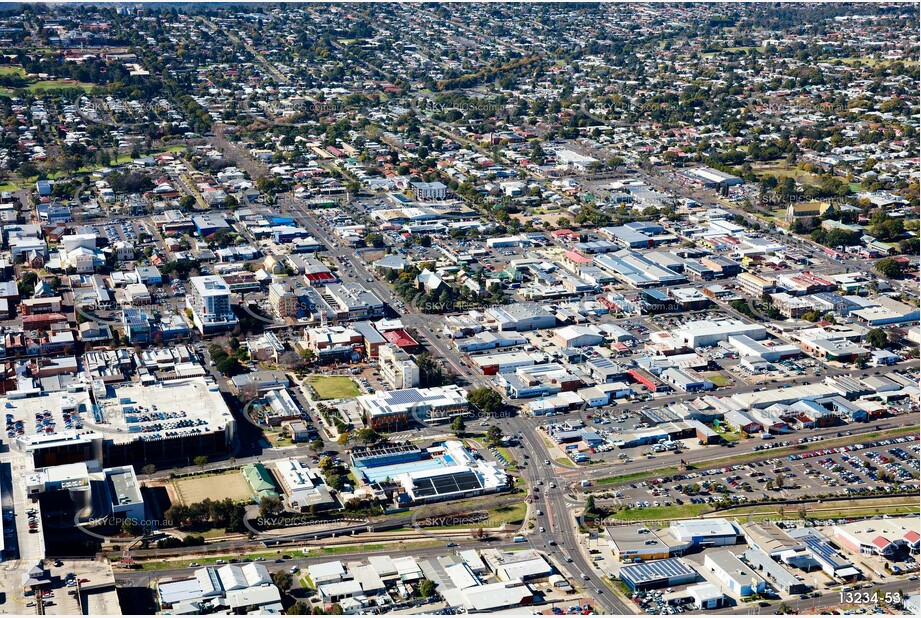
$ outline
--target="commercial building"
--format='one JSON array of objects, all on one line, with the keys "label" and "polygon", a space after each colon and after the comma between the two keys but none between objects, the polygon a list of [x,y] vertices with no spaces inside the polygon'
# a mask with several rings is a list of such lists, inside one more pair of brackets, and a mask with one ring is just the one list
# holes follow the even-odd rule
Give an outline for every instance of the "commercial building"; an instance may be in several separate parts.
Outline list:
[{"label": "commercial building", "polygon": [[509,551],[493,548],[480,550],[482,561],[488,570],[495,574],[497,578],[503,581],[530,581],[536,579],[545,579],[553,573],[553,568],[542,554],[536,550]]},{"label": "commercial building", "polygon": [[[861,571],[834,549],[823,535],[813,528],[797,528],[788,532],[789,536],[795,541],[802,543],[811,560],[819,565],[827,575],[840,581],[852,581],[862,578]],[[785,563],[790,564],[792,560],[783,554],[782,559]]]},{"label": "commercial building", "polygon": [[889,557],[901,551],[916,555],[921,547],[921,526],[917,518],[890,518],[859,521],[845,524],[836,525],[833,529],[835,539],[843,546],[860,555],[876,555],[884,557]]},{"label": "commercial building", "polygon": [[252,609],[258,613],[278,614],[283,612],[280,592],[274,584],[267,570],[262,564],[254,562],[244,565],[226,565],[219,568],[207,567],[194,571],[193,576],[162,581],[157,584],[157,594],[161,610],[169,614],[242,613]]},{"label": "commercial building", "polygon": [[370,359],[378,358],[380,348],[388,343],[382,334],[374,327],[373,323],[365,321],[366,322],[356,322],[352,324],[352,328],[362,336],[366,357]]},{"label": "commercial building", "polygon": [[368,395],[358,396],[357,401],[368,426],[376,430],[391,431],[407,428],[411,422],[426,423],[449,420],[455,416],[467,414],[470,406],[466,399],[466,391],[458,385],[451,385],[422,389],[415,388],[403,389],[387,392],[381,391]]},{"label": "commercial building", "polygon": [[746,294],[760,299],[764,294],[772,292],[775,288],[775,284],[772,280],[760,277],[750,273],[744,272],[737,275],[737,282],[742,291]]},{"label": "commercial building", "polygon": [[187,306],[191,310],[193,323],[203,335],[213,334],[232,330],[240,322],[232,310],[230,287],[221,276],[213,275],[189,278],[188,294],[186,298]]},{"label": "commercial building", "polygon": [[744,597],[765,592],[766,582],[756,571],[741,561],[730,551],[721,551],[708,554],[704,557],[704,567],[709,569],[719,580],[738,596]]},{"label": "commercial building", "polygon": [[289,317],[296,317],[299,309],[299,301],[291,286],[285,283],[274,283],[269,286],[269,291],[268,298],[270,305],[277,316],[282,318]]},{"label": "commercial building", "polygon": [[708,518],[699,520],[682,520],[670,523],[670,533],[678,540],[702,547],[732,545],[741,541],[741,534],[734,524],[723,518]]},{"label": "commercial building", "polygon": [[411,186],[415,199],[419,201],[438,201],[446,199],[447,186],[440,182],[412,182]]},{"label": "commercial building", "polygon": [[297,511],[304,511],[312,508],[324,510],[336,506],[336,502],[331,495],[329,489],[324,483],[319,470],[310,468],[302,461],[293,458],[289,458],[278,461],[275,466],[285,495],[285,502],[288,508]]},{"label": "commercial building", "polygon": [[411,356],[399,348],[390,344],[382,346],[379,350],[379,362],[380,372],[392,389],[407,389],[417,387],[420,381],[420,369]]},{"label": "commercial building", "polygon": [[238,392],[251,388],[260,393],[286,388],[290,385],[290,381],[283,371],[267,370],[262,370],[235,376],[231,379],[234,389]]},{"label": "commercial building", "polygon": [[687,282],[687,277],[670,269],[660,266],[637,252],[630,249],[624,249],[617,252],[609,254],[596,255],[594,259],[597,266],[609,272],[622,282],[635,287],[642,288],[666,285],[673,285]]},{"label": "commercial building", "polygon": [[863,322],[874,327],[898,324],[905,324],[919,321],[919,309],[881,295],[875,302],[876,306],[867,307],[850,313]]},{"label": "commercial building", "polygon": [[275,498],[279,497],[276,484],[273,476],[262,463],[256,463],[242,466],[241,471],[247,484],[252,492],[257,502],[265,498]]},{"label": "commercial building", "polygon": [[74,515],[77,520],[83,522],[91,520],[110,519],[120,524],[122,520],[141,521],[145,520],[145,507],[139,484],[132,466],[121,466],[101,469],[96,461],[89,461],[55,466],[38,469],[26,476],[25,481],[26,492],[30,497],[51,492],[67,492],[75,509]]},{"label": "commercial building", "polygon": [[620,579],[627,585],[630,590],[635,592],[653,589],[678,586],[695,582],[699,574],[687,563],[679,558],[670,558],[666,559],[621,567],[619,574]]},{"label": "commercial building", "polygon": [[354,282],[346,282],[339,284],[330,284],[323,288],[322,297],[324,303],[329,309],[330,319],[346,321],[365,320],[374,317],[384,317],[384,303],[376,295],[359,284]]},{"label": "commercial building", "polygon": [[671,534],[669,529],[650,528],[644,525],[621,525],[607,527],[605,531],[612,551],[622,562],[631,562],[637,560],[659,560],[682,555],[692,547],[693,543],[689,541],[681,541]]},{"label": "commercial building", "polygon": [[604,337],[594,328],[586,326],[575,325],[561,328],[555,331],[552,340],[554,343],[563,348],[578,348],[599,345],[604,341]]}]

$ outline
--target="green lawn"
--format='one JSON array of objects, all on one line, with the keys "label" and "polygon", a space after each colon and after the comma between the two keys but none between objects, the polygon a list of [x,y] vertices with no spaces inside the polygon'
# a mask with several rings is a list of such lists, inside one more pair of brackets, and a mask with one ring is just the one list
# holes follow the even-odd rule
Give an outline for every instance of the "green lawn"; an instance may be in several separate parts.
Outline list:
[{"label": "green lawn", "polygon": [[718,388],[726,386],[729,382],[729,378],[719,373],[712,373],[710,374],[706,374],[707,379],[711,381]]},{"label": "green lawn", "polygon": [[513,471],[518,471],[517,461],[511,453],[509,449],[505,447],[497,446],[496,449],[499,454],[506,459],[507,463],[508,461],[507,469]]},{"label": "green lawn", "polygon": [[504,524],[521,524],[525,517],[527,511],[527,507],[526,503],[522,502],[511,505],[506,505],[494,508],[489,510],[490,519],[489,520],[490,527],[497,527]]},{"label": "green lawn", "polygon": [[677,467],[667,467],[660,469],[651,469],[630,474],[608,477],[599,479],[595,482],[599,485],[612,484],[627,482],[652,476],[669,476],[677,472]]},{"label": "green lawn", "polygon": [[712,505],[706,504],[686,504],[680,505],[627,509],[609,513],[608,518],[628,521],[645,520],[662,520],[673,519],[696,518],[703,514],[713,510]]},{"label": "green lawn", "polygon": [[0,69],[0,76],[15,75],[25,76],[25,70],[20,66],[2,66]]},{"label": "green lawn", "polygon": [[354,382],[349,377],[343,376],[311,376],[308,380],[309,385],[314,388],[320,400],[352,398],[359,396],[361,392]]}]

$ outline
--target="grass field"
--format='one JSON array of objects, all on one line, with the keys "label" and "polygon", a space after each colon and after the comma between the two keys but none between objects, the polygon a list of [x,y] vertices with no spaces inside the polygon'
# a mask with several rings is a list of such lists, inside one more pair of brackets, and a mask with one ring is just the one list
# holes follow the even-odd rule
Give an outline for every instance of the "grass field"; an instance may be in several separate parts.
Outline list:
[{"label": "grass field", "polygon": [[229,498],[235,501],[252,501],[252,494],[241,472],[235,470],[224,474],[198,476],[175,480],[174,484],[182,502],[188,504],[200,502],[207,498],[214,500],[221,500]]},{"label": "grass field", "polygon": [[23,68],[19,66],[2,66],[0,69],[0,76],[16,75],[25,76],[25,72]]},{"label": "grass field", "polygon": [[[57,90],[76,88],[80,89],[87,93],[91,91],[95,85],[90,83],[73,81],[74,80],[57,79],[59,80],[44,80],[31,83],[24,89],[30,92],[45,91],[47,92]],[[4,96],[11,97],[15,96],[15,90],[7,87],[4,87],[0,89],[0,96]]]},{"label": "grass field", "polygon": [[729,382],[729,378],[724,375],[720,373],[715,372],[705,374],[705,377],[713,383],[717,388],[726,386]]},{"label": "grass field", "polygon": [[33,92],[39,90],[52,90],[74,88],[79,88],[88,93],[94,86],[94,84],[69,80],[58,79],[60,80],[48,80],[35,82],[29,85],[27,89]]},{"label": "grass field", "polygon": [[310,376],[306,381],[317,392],[317,396],[321,399],[352,399],[359,396],[361,392],[352,380],[352,379],[345,376]]},{"label": "grass field", "polygon": [[789,177],[802,184],[809,184],[816,185],[820,184],[821,180],[818,176],[800,169],[794,165],[790,165],[784,162],[777,162],[775,163],[759,163],[752,166],[755,174],[759,176],[772,175],[779,179],[783,179]]}]

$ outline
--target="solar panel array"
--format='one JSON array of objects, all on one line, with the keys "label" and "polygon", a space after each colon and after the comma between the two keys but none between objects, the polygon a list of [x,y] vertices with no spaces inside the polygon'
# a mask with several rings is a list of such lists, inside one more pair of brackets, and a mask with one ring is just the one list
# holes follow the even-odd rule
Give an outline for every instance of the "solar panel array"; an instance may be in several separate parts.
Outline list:
[{"label": "solar panel array", "polygon": [[815,557],[823,560],[830,565],[839,566],[846,566],[847,563],[842,562],[840,557],[831,546],[822,540],[810,535],[803,538],[803,541],[807,548]]},{"label": "solar panel array", "polygon": [[458,472],[450,475],[431,477],[414,480],[414,494],[418,497],[438,496],[458,492],[482,488],[482,485],[478,477],[473,472]]},{"label": "solar panel array", "polygon": [[680,559],[674,558],[660,560],[627,566],[621,568],[620,575],[623,580],[631,583],[634,587],[641,586],[664,579],[685,578],[696,578],[696,571]]}]

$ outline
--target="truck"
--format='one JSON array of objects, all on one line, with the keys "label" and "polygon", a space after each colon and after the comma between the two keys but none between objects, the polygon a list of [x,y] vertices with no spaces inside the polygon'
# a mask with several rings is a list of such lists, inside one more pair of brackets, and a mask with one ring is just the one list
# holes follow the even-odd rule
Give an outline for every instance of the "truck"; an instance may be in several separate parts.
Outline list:
[{"label": "truck", "polygon": [[522,535],[516,535],[513,539],[514,544],[515,543],[522,543],[526,542],[526,538]]},{"label": "truck", "polygon": [[769,440],[773,439],[773,435],[769,432],[765,432],[761,434],[761,438],[765,440]]}]

